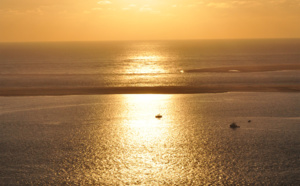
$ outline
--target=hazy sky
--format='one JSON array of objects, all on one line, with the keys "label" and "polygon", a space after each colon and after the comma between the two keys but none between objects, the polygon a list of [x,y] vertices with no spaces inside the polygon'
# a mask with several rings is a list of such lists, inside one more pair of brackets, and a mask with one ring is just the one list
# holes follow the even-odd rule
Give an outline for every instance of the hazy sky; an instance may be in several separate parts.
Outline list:
[{"label": "hazy sky", "polygon": [[300,38],[300,0],[0,0],[0,42],[13,41],[56,41],[101,40],[141,40],[164,39],[207,39],[230,38]]}]

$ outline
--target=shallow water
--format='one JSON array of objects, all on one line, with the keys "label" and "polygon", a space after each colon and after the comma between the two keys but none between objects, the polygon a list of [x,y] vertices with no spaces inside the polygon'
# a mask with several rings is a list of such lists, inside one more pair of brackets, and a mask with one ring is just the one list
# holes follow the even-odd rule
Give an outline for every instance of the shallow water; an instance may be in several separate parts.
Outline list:
[{"label": "shallow water", "polygon": [[[131,184],[146,185],[183,184],[202,185],[206,184],[243,185],[299,185],[300,164],[299,160],[300,146],[300,120],[299,93],[223,93],[215,94],[154,95],[150,94],[130,95],[63,96],[25,97],[0,97],[0,182],[5,185],[14,184],[49,184],[53,185],[60,184],[97,184],[108,185]],[[228,127],[233,121],[241,127],[234,130]],[[155,115],[160,113],[163,117],[156,120]]]}]

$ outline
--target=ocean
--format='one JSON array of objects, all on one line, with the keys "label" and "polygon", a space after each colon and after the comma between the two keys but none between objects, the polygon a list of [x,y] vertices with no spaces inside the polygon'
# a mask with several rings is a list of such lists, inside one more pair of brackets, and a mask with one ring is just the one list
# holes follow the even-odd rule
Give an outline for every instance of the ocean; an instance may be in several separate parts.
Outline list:
[{"label": "ocean", "polygon": [[[41,91],[47,89],[49,94],[68,94],[131,93],[188,93],[221,92],[248,90],[258,90],[283,89],[287,91],[295,90],[299,91],[300,77],[298,71],[300,67],[300,39],[272,39],[268,40],[211,40],[189,41],[145,41],[85,42],[41,43],[0,43],[0,77],[1,95],[22,94],[46,94]],[[246,73],[242,71],[246,69],[251,70]],[[203,68],[207,70],[198,71]],[[218,66],[219,71],[215,69]]]},{"label": "ocean", "polygon": [[[121,41],[99,42],[21,43],[0,43],[0,185],[299,185],[300,163],[299,159],[300,149],[300,73],[300,39],[268,39],[264,40],[206,40],[184,41]],[[233,129],[228,126],[234,122],[240,127]],[[155,118],[159,113],[163,118]]]}]

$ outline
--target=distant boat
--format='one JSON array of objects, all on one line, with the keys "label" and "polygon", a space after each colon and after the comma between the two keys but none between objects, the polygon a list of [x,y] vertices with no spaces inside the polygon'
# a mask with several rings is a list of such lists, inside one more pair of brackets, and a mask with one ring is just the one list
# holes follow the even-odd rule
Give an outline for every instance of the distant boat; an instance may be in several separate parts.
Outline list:
[{"label": "distant boat", "polygon": [[236,124],[237,123],[232,123],[230,126],[230,128],[236,129],[234,128],[239,128],[241,127]]},{"label": "distant boat", "polygon": [[156,118],[162,118],[162,115],[159,114],[154,117]]}]

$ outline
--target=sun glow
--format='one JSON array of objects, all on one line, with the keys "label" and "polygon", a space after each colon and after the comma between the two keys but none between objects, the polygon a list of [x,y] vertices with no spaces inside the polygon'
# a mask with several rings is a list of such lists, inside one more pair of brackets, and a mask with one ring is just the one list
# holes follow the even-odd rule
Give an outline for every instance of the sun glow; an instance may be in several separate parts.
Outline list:
[{"label": "sun glow", "polygon": [[[123,98],[124,105],[126,105],[126,108],[124,108],[127,119],[123,121],[123,125],[126,129],[126,135],[127,137],[123,139],[136,149],[139,149],[139,151],[144,148],[150,148],[157,147],[158,144],[162,144],[168,139],[169,135],[169,123],[166,123],[164,118],[168,118],[168,109],[169,111],[168,105],[164,104],[167,100],[171,99],[172,95],[146,94],[138,94],[134,95],[124,95]],[[138,154],[132,153],[132,156],[138,156],[144,161],[149,160],[148,153],[143,152]],[[163,117],[160,120],[154,117],[158,114],[162,114]],[[153,161],[152,163],[152,158],[150,159],[153,166],[157,166]]]},{"label": "sun glow", "polygon": [[[300,17],[299,10],[300,4],[298,0],[286,0],[245,1],[207,0],[190,0],[186,1],[182,0],[124,0],[120,1],[106,0],[81,0],[75,1],[67,0],[62,2],[58,0],[46,1],[28,0],[25,2],[16,3],[11,0],[2,0],[0,8],[0,23],[1,27],[0,32],[1,37],[0,42],[23,41],[75,41],[122,40],[148,40],[191,39],[246,38],[278,38],[283,37],[296,38],[300,37],[300,24],[298,24]],[[22,33],[17,31],[22,29]]]},{"label": "sun glow", "polygon": [[157,56],[153,55],[154,56],[139,56],[133,57],[133,60],[140,61],[159,61],[160,57],[161,56]]},{"label": "sun glow", "polygon": [[166,71],[159,63],[161,59],[161,56],[151,55],[146,56],[148,55],[143,56],[136,56],[132,57],[129,61],[128,68],[126,71],[128,74],[152,74],[161,73],[165,73]]},{"label": "sun glow", "polygon": [[124,95],[124,103],[125,101],[127,106],[126,110],[128,111],[127,113],[131,119],[130,122],[125,122],[124,124],[129,126],[133,130],[139,131],[139,133],[144,133],[141,135],[149,139],[149,138],[154,139],[160,135],[162,131],[162,127],[165,128],[163,123],[163,119],[156,119],[154,115],[161,114],[166,117],[167,111],[166,105],[163,104],[165,99],[170,99],[171,95],[148,94],[137,94],[135,95]]}]

